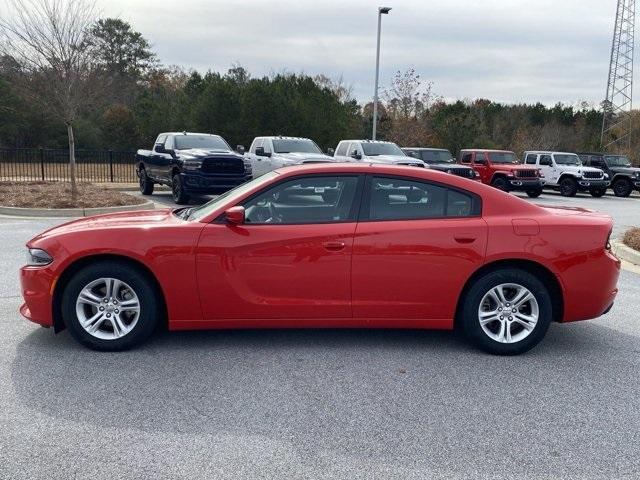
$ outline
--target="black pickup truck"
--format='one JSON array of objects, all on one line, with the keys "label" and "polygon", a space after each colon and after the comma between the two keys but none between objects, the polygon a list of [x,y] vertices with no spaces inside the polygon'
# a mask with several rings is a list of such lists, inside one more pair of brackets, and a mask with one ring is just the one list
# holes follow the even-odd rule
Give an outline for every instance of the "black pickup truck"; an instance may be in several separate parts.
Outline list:
[{"label": "black pickup truck", "polygon": [[577,153],[584,165],[598,168],[603,170],[609,177],[614,194],[619,197],[628,197],[634,189],[640,192],[640,168],[633,167],[628,157],[624,155],[601,153]]},{"label": "black pickup truck", "polygon": [[428,168],[460,176],[474,180],[480,180],[480,176],[476,174],[475,170],[467,166],[457,164],[449,150],[436,148],[414,147],[403,147],[402,149],[407,155],[424,161]]},{"label": "black pickup truck", "polygon": [[198,194],[219,194],[245,182],[252,178],[251,164],[241,155],[235,153],[226,141],[218,135],[182,132],[159,133],[152,150],[138,150],[136,157],[136,171],[139,178],[140,190],[144,195],[152,195],[155,184],[167,185],[171,187],[174,201],[179,204],[188,203],[191,195]]}]

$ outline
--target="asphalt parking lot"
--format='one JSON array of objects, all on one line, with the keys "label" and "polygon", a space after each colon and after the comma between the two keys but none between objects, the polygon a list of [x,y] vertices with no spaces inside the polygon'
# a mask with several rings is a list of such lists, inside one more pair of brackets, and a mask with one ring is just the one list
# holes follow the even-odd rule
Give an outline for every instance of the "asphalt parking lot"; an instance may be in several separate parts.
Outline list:
[{"label": "asphalt parking lot", "polygon": [[[640,467],[640,275],[626,269],[621,273],[619,299],[611,312],[598,320],[567,325],[553,325],[543,343],[528,354],[513,358],[494,357],[475,351],[451,333],[422,331],[231,331],[162,333],[138,350],[115,354],[93,352],[78,346],[65,331],[59,335],[23,320],[16,311],[21,303],[17,274],[24,257],[24,242],[38,232],[63,220],[26,220],[0,217],[0,329],[0,478],[470,478],[638,478]],[[640,225],[640,196],[631,199],[578,197],[569,200],[549,193],[534,202],[582,206],[611,213],[616,222],[616,236],[630,225]],[[156,202],[171,204],[168,193],[153,195]]]}]

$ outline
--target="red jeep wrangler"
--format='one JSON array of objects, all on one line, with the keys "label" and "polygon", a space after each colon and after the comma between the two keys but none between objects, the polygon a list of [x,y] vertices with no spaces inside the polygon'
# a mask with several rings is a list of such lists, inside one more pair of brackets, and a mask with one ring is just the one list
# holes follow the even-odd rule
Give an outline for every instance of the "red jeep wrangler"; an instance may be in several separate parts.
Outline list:
[{"label": "red jeep wrangler", "polygon": [[460,150],[458,160],[460,164],[471,166],[479,175],[482,182],[505,191],[525,191],[529,197],[536,198],[542,193],[544,182],[538,169],[521,165],[514,152],[502,150],[468,149]]}]

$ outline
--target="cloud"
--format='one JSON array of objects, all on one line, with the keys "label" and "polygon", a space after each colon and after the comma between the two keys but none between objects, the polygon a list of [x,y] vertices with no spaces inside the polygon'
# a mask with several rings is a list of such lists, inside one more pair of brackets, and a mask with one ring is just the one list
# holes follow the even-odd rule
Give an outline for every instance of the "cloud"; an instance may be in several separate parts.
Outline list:
[{"label": "cloud", "polygon": [[[547,104],[559,102],[572,103],[583,100],[599,103],[604,95],[616,3],[596,0],[538,0],[534,1],[514,0],[428,0],[395,0],[385,4],[394,8],[383,20],[381,67],[381,85],[388,84],[395,71],[413,67],[423,78],[434,82],[434,92],[447,98],[487,98],[511,103],[540,101]],[[184,0],[178,3],[167,0],[112,0],[101,5],[104,16],[120,16],[148,38],[164,63],[181,65],[188,69],[224,71],[237,61],[257,76],[283,71],[327,74],[331,77],[343,76],[359,100],[366,101],[373,96],[377,7],[380,2],[364,1],[277,1],[255,0],[228,1]]]}]

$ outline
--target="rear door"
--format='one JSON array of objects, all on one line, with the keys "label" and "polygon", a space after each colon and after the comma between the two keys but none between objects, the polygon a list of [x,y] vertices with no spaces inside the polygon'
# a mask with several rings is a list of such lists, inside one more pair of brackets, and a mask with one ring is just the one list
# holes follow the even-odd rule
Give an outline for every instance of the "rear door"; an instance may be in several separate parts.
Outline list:
[{"label": "rear door", "polygon": [[464,284],[472,273],[483,263],[486,248],[487,226],[481,216],[481,199],[474,194],[444,185],[403,177],[373,176],[368,179],[353,247],[352,276],[353,317],[389,326],[418,325],[445,328],[451,326],[458,297]]},{"label": "rear door", "polygon": [[211,223],[204,228],[198,245],[197,272],[204,318],[208,321],[278,319],[292,326],[306,319],[351,319],[351,258],[357,214],[364,176],[352,175],[328,175],[289,179],[269,187],[244,202],[246,221],[243,225],[232,225],[222,221]]}]

